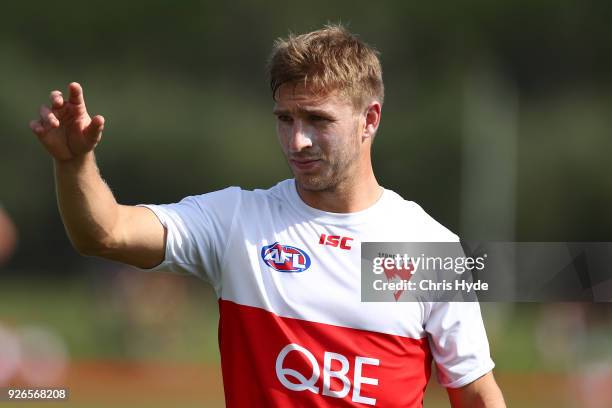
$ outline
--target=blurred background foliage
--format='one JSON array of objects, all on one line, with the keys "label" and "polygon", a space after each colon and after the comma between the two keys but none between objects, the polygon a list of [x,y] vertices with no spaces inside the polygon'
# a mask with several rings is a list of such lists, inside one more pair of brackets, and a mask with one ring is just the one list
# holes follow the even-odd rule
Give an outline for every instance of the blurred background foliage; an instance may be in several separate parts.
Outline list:
[{"label": "blurred background foliage", "polygon": [[[0,317],[18,322],[36,318],[38,304],[58,304],[59,310],[47,309],[51,323],[65,338],[75,356],[140,356],[125,350],[117,338],[107,350],[94,337],[101,334],[121,336],[124,299],[110,307],[114,279],[123,273],[117,264],[79,257],[70,246],[56,209],[51,161],[27,127],[52,89],[64,89],[71,80],[82,83],[91,114],[103,114],[108,122],[96,155],[103,175],[122,204],[175,202],[185,196],[237,185],[247,188],[266,188],[290,175],[276,142],[271,99],[264,68],[273,40],[291,31],[299,33],[319,28],[327,22],[341,22],[381,51],[386,92],[382,123],[374,145],[374,169],[381,184],[420,204],[434,217],[464,238],[528,241],[612,241],[612,174],[610,161],[612,121],[612,3],[604,1],[581,2],[531,1],[408,2],[312,1],[308,2],[200,1],[164,2],[63,1],[59,2],[11,2],[3,5],[0,33],[0,132],[0,201],[20,231],[18,250],[0,276]],[[499,367],[511,369],[566,369],[578,358],[548,359],[538,347],[538,323],[547,305],[483,306]],[[609,307],[602,305],[583,311],[579,323],[557,324],[559,339],[578,327],[584,333],[604,332],[596,343],[610,334]],[[199,324],[199,310],[214,308],[214,298],[199,304],[207,289],[192,289],[195,280],[188,280],[187,299],[181,328]],[[180,359],[182,349],[198,350],[197,344],[208,344],[213,351],[204,355],[214,355],[214,312],[200,332],[167,355]],[[589,348],[586,344],[558,346],[571,356]],[[593,312],[598,316],[595,332],[584,323]],[[562,305],[556,315],[568,315]]]},{"label": "blurred background foliage", "polygon": [[[492,97],[501,110],[514,109],[512,143],[514,147],[511,202],[516,221],[510,237],[481,232],[478,237],[529,240],[609,240],[612,221],[606,211],[612,202],[612,174],[607,156],[611,149],[612,47],[609,24],[612,8],[608,2],[448,2],[418,3],[398,1],[374,5],[350,1],[294,3],[241,1],[231,2],[149,2],[67,1],[55,4],[20,2],[5,5],[0,33],[2,93],[0,97],[0,119],[3,135],[0,156],[1,199],[20,227],[22,240],[12,268],[52,270],[68,273],[81,261],[68,246],[55,208],[50,160],[26,126],[52,89],[63,89],[73,79],[83,84],[91,112],[106,116],[107,127],[97,155],[103,174],[122,203],[173,202],[182,197],[237,184],[249,188],[269,186],[290,175],[276,145],[270,94],[263,69],[274,38],[318,28],[327,21],[341,21],[381,51],[387,95],[382,124],[374,149],[376,172],[382,184],[416,201],[454,231],[465,234],[469,227],[462,224],[462,183],[462,144],[466,131],[466,95],[472,87],[487,89],[486,77],[510,91],[512,97]],[[496,145],[498,136],[494,126],[481,143]],[[482,189],[477,200],[486,200],[496,196],[496,190]],[[481,173],[496,170],[483,167]]]}]

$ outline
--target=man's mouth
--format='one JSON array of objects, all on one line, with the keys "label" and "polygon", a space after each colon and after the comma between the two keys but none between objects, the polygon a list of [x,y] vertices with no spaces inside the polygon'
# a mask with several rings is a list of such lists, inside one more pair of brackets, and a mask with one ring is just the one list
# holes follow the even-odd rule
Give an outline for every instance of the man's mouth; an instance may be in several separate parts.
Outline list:
[{"label": "man's mouth", "polygon": [[290,159],[290,162],[292,166],[300,170],[311,170],[315,168],[320,162],[322,160],[318,159],[304,159],[300,158],[298,159]]}]

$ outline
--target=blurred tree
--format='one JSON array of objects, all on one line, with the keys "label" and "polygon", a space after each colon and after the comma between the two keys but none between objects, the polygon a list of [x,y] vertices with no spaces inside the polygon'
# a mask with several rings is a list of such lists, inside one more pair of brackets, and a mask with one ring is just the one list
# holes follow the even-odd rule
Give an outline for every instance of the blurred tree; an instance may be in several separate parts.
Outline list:
[{"label": "blurred tree", "polygon": [[[610,240],[612,221],[606,211],[612,203],[612,173],[607,155],[610,149],[612,86],[612,3],[602,1],[569,3],[516,1],[452,3],[418,3],[395,0],[375,5],[351,1],[297,3],[240,1],[220,2],[189,0],[172,5],[163,1],[118,3],[98,0],[86,3],[68,0],[48,6],[16,1],[4,6],[0,34],[2,93],[0,97],[0,120],[3,136],[0,146],[0,179],[5,205],[21,228],[22,244],[13,262],[14,268],[66,273],[78,269],[84,261],[70,247],[57,213],[50,162],[26,128],[51,90],[76,80],[83,84],[91,107],[107,117],[107,127],[97,155],[104,175],[122,203],[177,201],[182,197],[236,184],[249,188],[268,186],[290,175],[276,146],[269,93],[263,69],[273,39],[290,31],[300,32],[319,27],[329,21],[342,21],[381,51],[387,95],[381,129],[374,148],[374,162],[382,184],[421,204],[439,221],[462,234],[461,215],[470,201],[465,199],[463,140],[471,128],[466,110],[466,87],[484,71],[513,86],[516,151],[511,153],[516,168],[513,211],[515,237],[519,240]],[[499,141],[497,134],[482,134],[479,141],[495,144]],[[496,194],[490,188],[479,189],[483,201]]]}]

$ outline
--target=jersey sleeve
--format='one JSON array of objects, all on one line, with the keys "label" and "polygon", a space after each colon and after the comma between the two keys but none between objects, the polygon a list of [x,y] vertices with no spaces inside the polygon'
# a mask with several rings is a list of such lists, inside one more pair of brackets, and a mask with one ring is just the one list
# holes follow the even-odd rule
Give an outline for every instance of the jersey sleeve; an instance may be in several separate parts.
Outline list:
[{"label": "jersey sleeve", "polygon": [[166,229],[165,258],[163,262],[150,270],[193,274],[210,283],[219,295],[221,287],[221,269],[226,247],[240,203],[241,191],[239,187],[231,187],[202,195],[186,197],[178,203],[161,205],[140,205],[152,210]]},{"label": "jersey sleeve", "polygon": [[490,356],[489,346],[478,302],[430,302],[429,307],[429,315],[425,324],[425,328],[436,367],[438,382],[443,386],[449,388],[457,388],[467,385],[493,369],[494,364]]}]

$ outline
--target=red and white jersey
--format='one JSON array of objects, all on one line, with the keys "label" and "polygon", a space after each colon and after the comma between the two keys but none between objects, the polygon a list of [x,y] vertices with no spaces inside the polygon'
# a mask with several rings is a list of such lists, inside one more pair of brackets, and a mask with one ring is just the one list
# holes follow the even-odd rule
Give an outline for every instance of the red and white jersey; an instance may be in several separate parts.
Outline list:
[{"label": "red and white jersey", "polygon": [[378,202],[366,210],[347,214],[329,213],[309,207],[299,197],[293,180],[286,180],[267,190],[247,191],[234,187],[198,196],[188,197],[176,204],[149,206],[167,229],[166,258],[156,269],[195,274],[210,283],[217,294],[220,312],[219,333],[224,386],[227,407],[315,407],[342,406],[421,407],[425,388],[429,379],[432,359],[436,363],[438,380],[444,387],[461,387],[490,371],[493,366],[478,303],[389,302],[369,303],[360,301],[361,242],[457,242],[458,238],[428,215],[417,204],[405,200],[391,190],[385,190]]}]

